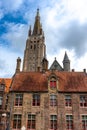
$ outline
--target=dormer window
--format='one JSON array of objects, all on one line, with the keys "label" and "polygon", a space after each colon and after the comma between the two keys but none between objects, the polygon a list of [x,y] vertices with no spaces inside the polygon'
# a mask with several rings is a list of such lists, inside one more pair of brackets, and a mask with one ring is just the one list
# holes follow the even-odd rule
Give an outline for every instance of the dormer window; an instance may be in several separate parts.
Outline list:
[{"label": "dormer window", "polygon": [[56,79],[55,78],[51,78],[50,81],[50,88],[56,88]]}]

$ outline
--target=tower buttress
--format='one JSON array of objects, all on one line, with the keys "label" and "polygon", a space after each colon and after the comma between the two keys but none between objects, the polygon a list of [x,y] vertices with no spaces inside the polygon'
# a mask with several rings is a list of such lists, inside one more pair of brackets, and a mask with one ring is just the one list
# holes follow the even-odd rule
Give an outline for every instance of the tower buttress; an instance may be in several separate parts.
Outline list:
[{"label": "tower buttress", "polygon": [[46,46],[44,42],[45,42],[44,32],[43,31],[42,26],[40,22],[40,18],[39,9],[37,9],[36,18],[35,16],[35,21],[33,29],[33,31],[32,33],[31,26],[30,27],[28,35],[28,38],[26,42],[26,47],[24,53],[23,67],[23,71],[42,71],[42,61],[43,59],[46,55]]}]

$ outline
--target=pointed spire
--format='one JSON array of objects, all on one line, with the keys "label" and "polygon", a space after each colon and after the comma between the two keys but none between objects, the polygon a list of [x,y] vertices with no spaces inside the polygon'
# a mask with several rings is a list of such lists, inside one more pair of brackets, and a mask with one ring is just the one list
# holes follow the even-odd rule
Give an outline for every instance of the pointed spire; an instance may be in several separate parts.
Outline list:
[{"label": "pointed spire", "polygon": [[63,62],[68,61],[70,61],[68,57],[66,50],[65,53],[64,57]]},{"label": "pointed spire", "polygon": [[37,9],[37,14],[36,14],[34,26],[33,31],[33,35],[40,35],[41,30],[40,17],[39,13],[39,9]]},{"label": "pointed spire", "polygon": [[70,71],[70,61],[66,52],[65,50],[64,60],[63,58],[63,63],[64,71]]},{"label": "pointed spire", "polygon": [[37,16],[39,16],[39,7],[37,10]]},{"label": "pointed spire", "polygon": [[31,36],[32,32],[31,28],[31,24],[30,26],[28,36]]}]

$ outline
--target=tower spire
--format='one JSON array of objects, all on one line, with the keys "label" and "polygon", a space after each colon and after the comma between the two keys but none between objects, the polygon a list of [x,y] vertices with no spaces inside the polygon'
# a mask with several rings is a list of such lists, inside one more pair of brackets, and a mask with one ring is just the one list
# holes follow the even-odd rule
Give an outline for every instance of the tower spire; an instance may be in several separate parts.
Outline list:
[{"label": "tower spire", "polygon": [[70,71],[70,61],[66,52],[65,50],[64,60],[63,58],[63,63],[64,71]]},{"label": "tower spire", "polygon": [[[23,67],[23,71],[42,71],[43,69],[47,69],[48,67],[48,62],[46,58],[46,51],[45,38],[41,23],[40,24],[40,20],[39,9],[37,9],[36,18],[35,16],[35,21],[33,31],[32,33],[31,25],[28,33],[28,37],[26,41],[26,45],[24,53]],[[43,65],[42,63],[43,60]]]},{"label": "tower spire", "polygon": [[34,26],[33,31],[33,35],[40,35],[41,29],[40,17],[39,13],[39,9],[37,9],[37,14],[36,14]]},{"label": "tower spire", "polygon": [[31,36],[32,33],[31,26],[30,24],[29,33],[28,31],[28,36]]}]

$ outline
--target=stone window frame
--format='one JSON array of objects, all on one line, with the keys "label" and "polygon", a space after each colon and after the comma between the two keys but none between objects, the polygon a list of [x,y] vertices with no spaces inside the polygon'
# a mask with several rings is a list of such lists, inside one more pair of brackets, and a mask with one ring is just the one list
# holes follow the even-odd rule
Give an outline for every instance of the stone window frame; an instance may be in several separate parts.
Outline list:
[{"label": "stone window frame", "polygon": [[52,114],[51,116],[50,114],[50,129],[53,130],[57,130],[57,115],[56,114]]},{"label": "stone window frame", "polygon": [[13,117],[13,129],[21,129],[22,117],[22,115],[20,114],[14,114]]},{"label": "stone window frame", "polygon": [[73,130],[73,124],[74,126],[73,121],[73,115],[71,114],[66,114],[66,130]]},{"label": "stone window frame", "polygon": [[40,94],[38,93],[33,93],[32,98],[32,106],[40,106]]},{"label": "stone window frame", "polygon": [[72,107],[72,96],[70,94],[66,94],[65,97],[65,106],[68,107]]},{"label": "stone window frame", "polygon": [[30,113],[28,114],[27,125],[27,129],[29,130],[33,129],[34,130],[36,127],[36,114],[32,114]]},{"label": "stone window frame", "polygon": [[14,105],[17,106],[22,106],[23,104],[23,93],[16,93],[15,96],[15,101]]}]

